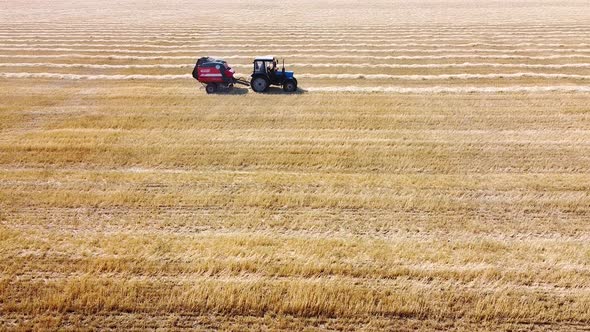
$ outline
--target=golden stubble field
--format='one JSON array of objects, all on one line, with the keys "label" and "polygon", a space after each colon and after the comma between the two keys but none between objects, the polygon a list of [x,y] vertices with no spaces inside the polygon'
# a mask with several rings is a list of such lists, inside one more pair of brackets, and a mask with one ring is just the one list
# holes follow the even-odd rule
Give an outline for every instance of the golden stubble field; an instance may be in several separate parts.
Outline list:
[{"label": "golden stubble field", "polygon": [[[467,330],[585,330],[590,326],[590,11],[585,1],[480,2],[477,6],[464,1],[406,2],[375,1],[361,5],[348,1],[305,1],[295,4],[223,1],[215,5],[177,0],[165,2],[68,2],[7,1],[0,17],[0,330],[139,330],[155,328],[209,330]],[[257,95],[242,88],[228,94],[208,95],[190,77],[193,61],[200,55],[224,56],[245,77],[252,57],[262,52],[284,56],[300,81],[301,93]],[[237,23],[217,26],[217,20]]]}]

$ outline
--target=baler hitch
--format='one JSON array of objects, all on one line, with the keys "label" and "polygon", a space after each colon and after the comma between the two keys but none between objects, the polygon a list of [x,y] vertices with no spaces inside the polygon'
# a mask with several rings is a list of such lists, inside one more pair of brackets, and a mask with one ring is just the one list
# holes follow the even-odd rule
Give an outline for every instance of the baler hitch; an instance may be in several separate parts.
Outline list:
[{"label": "baler hitch", "polygon": [[234,82],[235,84],[239,84],[247,86],[250,86],[250,81],[247,80],[243,78],[235,78]]}]

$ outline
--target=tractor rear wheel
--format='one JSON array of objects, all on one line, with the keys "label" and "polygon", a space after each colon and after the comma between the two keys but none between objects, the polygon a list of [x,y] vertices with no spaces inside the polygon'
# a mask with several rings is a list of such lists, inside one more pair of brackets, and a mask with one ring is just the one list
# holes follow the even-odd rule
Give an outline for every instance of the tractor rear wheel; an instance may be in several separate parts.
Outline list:
[{"label": "tractor rear wheel", "polygon": [[206,90],[207,94],[211,94],[216,92],[217,90],[217,84],[213,83],[209,83],[208,85],[207,83]]},{"label": "tractor rear wheel", "polygon": [[251,82],[251,86],[254,91],[259,93],[263,92],[267,90],[269,86],[269,82],[266,78],[262,77],[255,77]]},{"label": "tractor rear wheel", "polygon": [[283,89],[284,91],[289,93],[294,92],[297,90],[297,84],[295,80],[290,79],[286,81],[285,81],[283,85]]}]

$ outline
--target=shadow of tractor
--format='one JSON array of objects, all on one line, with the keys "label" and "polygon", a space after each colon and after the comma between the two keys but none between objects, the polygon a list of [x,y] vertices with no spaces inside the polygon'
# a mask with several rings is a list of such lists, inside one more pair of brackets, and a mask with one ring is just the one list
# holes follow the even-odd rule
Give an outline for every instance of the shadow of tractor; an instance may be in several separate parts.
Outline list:
[{"label": "shadow of tractor", "polygon": [[302,94],[307,93],[307,91],[303,89],[299,88],[294,92],[286,92],[280,87],[269,87],[268,90],[260,94],[264,94],[283,95],[298,95]]},{"label": "shadow of tractor", "polygon": [[249,88],[241,87],[234,87],[232,88],[222,88],[211,95],[243,95],[251,93],[253,94],[268,95],[300,95],[308,92],[306,90],[299,88],[294,92],[286,92],[280,87],[269,87],[268,90],[262,93],[257,93],[253,91]]}]

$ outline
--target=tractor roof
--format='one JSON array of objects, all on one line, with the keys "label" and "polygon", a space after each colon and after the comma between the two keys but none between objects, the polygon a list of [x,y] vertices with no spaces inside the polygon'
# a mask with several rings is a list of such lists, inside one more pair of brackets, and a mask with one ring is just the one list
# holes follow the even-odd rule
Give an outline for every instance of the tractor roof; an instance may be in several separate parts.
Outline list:
[{"label": "tractor roof", "polygon": [[272,61],[276,58],[273,56],[258,56],[260,57],[256,57],[254,61]]}]

